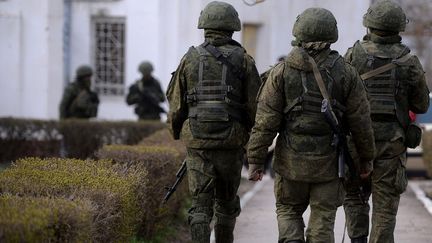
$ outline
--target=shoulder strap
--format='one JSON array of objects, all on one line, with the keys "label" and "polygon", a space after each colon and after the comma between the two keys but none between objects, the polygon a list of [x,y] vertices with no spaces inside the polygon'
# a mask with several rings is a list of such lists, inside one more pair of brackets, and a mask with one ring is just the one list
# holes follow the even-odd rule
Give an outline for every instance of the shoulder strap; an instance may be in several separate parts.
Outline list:
[{"label": "shoulder strap", "polygon": [[398,63],[404,63],[409,60],[412,56],[410,53],[407,54],[399,58],[394,60],[390,63],[386,64],[375,69],[360,75],[363,81],[364,80],[368,79],[390,70],[396,67]]},{"label": "shoulder strap", "polygon": [[319,88],[320,92],[324,99],[329,100],[329,95],[328,93],[322,77],[317,65],[315,61],[312,57],[308,55],[308,57],[309,61],[312,66],[313,73],[316,81]]},{"label": "shoulder strap", "polygon": [[219,61],[221,62],[230,68],[235,75],[241,79],[243,78],[243,72],[240,70],[227,59],[218,48],[211,44],[207,41],[205,41],[201,46],[206,50]]}]

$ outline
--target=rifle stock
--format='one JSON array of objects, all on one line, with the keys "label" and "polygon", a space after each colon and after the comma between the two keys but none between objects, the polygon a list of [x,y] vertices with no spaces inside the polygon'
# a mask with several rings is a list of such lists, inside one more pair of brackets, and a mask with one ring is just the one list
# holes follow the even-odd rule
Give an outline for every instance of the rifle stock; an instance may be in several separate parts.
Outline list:
[{"label": "rifle stock", "polygon": [[186,164],[186,160],[184,160],[180,168],[176,174],[176,178],[177,178],[172,187],[165,187],[165,188],[167,191],[163,199],[163,203],[165,204],[176,190],[178,186],[181,182],[183,180],[185,173],[186,175],[187,168]]},{"label": "rifle stock", "polygon": [[338,151],[338,175],[340,179],[345,179],[345,164],[347,165],[351,178],[352,182],[358,189],[358,193],[359,197],[363,204],[367,203],[368,194],[369,194],[363,181],[360,176],[359,172],[356,167],[349,151],[345,132],[343,130],[337,117],[334,112],[330,103],[328,99],[323,99],[322,104],[321,111],[324,115],[327,122],[328,122],[336,137],[336,144]]}]

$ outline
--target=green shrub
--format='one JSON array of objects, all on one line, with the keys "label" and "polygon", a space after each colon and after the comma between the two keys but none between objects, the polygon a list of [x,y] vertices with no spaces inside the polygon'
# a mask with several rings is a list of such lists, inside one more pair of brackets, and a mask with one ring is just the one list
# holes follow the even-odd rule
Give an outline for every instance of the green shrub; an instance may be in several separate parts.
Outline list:
[{"label": "green shrub", "polygon": [[84,159],[93,156],[94,152],[106,144],[135,144],[156,131],[165,127],[163,123],[156,121],[142,121],[138,122],[126,121],[98,121],[76,120],[49,121],[24,119],[0,118],[0,149],[0,163],[13,161],[20,158],[27,157],[60,157],[64,156],[74,158],[80,158]]},{"label": "green shrub", "polygon": [[103,121],[98,122],[92,121],[70,119],[72,120],[65,120],[60,122],[59,127],[60,132],[63,136],[64,145],[67,157],[84,159],[93,156],[94,153],[104,145],[111,144],[126,144],[131,145],[137,143],[147,136],[164,127],[165,125],[158,121],[141,121],[137,122],[133,121],[119,121],[121,122]]},{"label": "green shrub", "polygon": [[186,148],[183,143],[179,140],[174,140],[168,129],[165,128],[157,131],[151,135],[147,137],[146,137],[139,143],[140,145],[151,146],[161,146],[173,148],[179,152],[181,158],[185,158],[186,156]]},{"label": "green shrub", "polygon": [[35,156],[40,157],[56,157],[60,156],[61,140],[62,137],[57,128],[57,122],[53,121],[33,120],[6,118],[0,118],[0,163],[13,161],[21,157]]},{"label": "green shrub", "polygon": [[432,132],[430,131],[426,131],[428,132],[424,132],[422,136],[422,140],[421,144],[422,144],[423,155],[423,159],[427,173],[429,177],[432,177]]},{"label": "green shrub", "polygon": [[147,177],[140,179],[145,180],[140,183],[141,187],[139,195],[140,207],[145,211],[140,228],[139,235],[145,239],[150,239],[159,231],[165,228],[168,223],[176,216],[184,201],[188,194],[184,185],[179,188],[166,205],[161,204],[163,197],[166,192],[164,187],[172,184],[175,180],[175,174],[182,163],[179,152],[173,148],[169,147],[155,146],[146,146],[108,145],[99,150],[95,155],[100,159],[110,159],[119,164],[127,168],[135,168],[132,170],[147,171]]},{"label": "green shrub", "polygon": [[141,218],[142,213],[139,208],[136,193],[140,183],[146,176],[145,171],[128,171],[128,173],[120,173],[122,170],[111,163],[113,162],[104,160],[98,161],[87,161],[72,159],[50,159],[26,158],[18,161],[0,174],[0,192],[28,196],[45,197],[43,196],[58,197],[70,199],[88,199],[95,205],[94,218],[92,233],[94,241],[124,241],[128,239],[136,233],[136,226]]},{"label": "green shrub", "polygon": [[60,198],[45,198],[22,197],[7,195],[0,195],[0,242],[91,242],[92,214],[92,204],[88,201],[79,199],[72,201]]}]

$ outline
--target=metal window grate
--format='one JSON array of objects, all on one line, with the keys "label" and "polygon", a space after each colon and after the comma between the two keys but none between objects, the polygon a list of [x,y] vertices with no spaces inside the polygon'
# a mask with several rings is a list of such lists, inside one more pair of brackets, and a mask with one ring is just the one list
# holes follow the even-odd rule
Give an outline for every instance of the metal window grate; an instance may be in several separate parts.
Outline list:
[{"label": "metal window grate", "polygon": [[124,74],[125,52],[125,18],[101,17],[93,18],[94,22],[95,46],[94,44],[95,56],[94,54],[95,62],[95,91],[99,94],[109,96],[118,96],[124,94]]}]

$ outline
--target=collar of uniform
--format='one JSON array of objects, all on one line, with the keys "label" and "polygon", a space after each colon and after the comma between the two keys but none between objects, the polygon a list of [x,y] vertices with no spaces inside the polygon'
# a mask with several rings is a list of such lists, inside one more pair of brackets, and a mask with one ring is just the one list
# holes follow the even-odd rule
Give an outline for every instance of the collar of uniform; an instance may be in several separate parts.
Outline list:
[{"label": "collar of uniform", "polygon": [[368,33],[370,34],[365,35],[363,39],[365,40],[369,40],[376,43],[383,44],[389,44],[400,43],[402,39],[399,35],[383,36],[379,36],[373,33]]},{"label": "collar of uniform", "polygon": [[228,31],[218,30],[209,29],[205,29],[204,33],[205,35],[205,40],[211,44],[215,46],[220,46],[225,45],[233,41],[231,37],[232,37],[232,32]]}]

